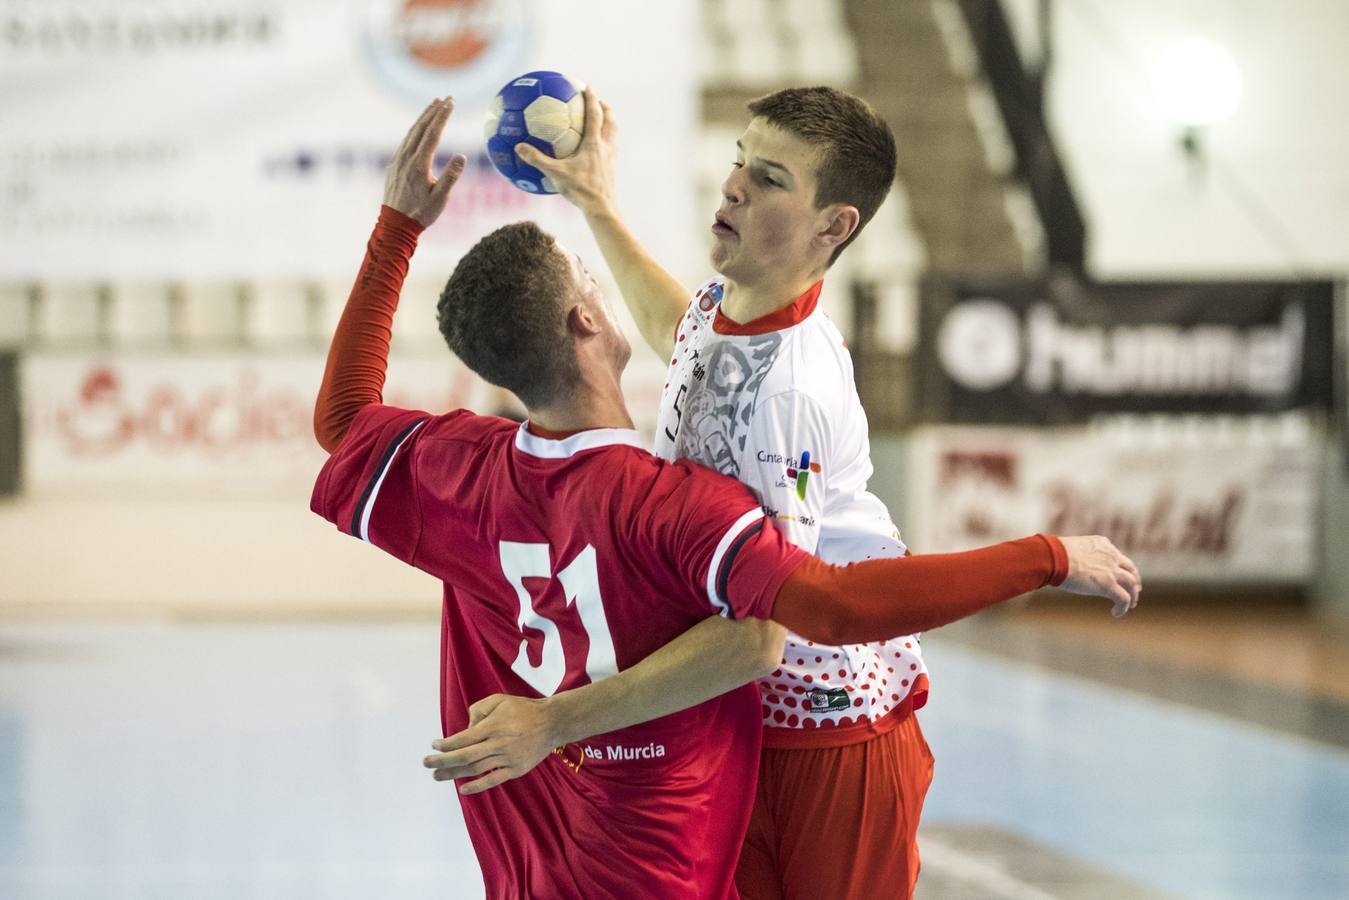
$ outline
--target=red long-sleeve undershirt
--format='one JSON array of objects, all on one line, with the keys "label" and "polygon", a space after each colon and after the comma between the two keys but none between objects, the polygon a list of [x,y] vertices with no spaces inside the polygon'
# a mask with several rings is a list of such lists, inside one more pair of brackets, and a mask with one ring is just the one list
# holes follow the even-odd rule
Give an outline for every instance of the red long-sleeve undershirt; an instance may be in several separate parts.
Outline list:
[{"label": "red long-sleeve undershirt", "polygon": [[[1038,535],[962,553],[918,555],[835,566],[807,556],[777,591],[771,618],[812,640],[831,645],[858,643],[930,630],[1039,587],[1062,584],[1069,568],[1064,547],[1056,536]],[[314,414],[315,436],[326,451],[334,451],[362,406],[381,401],[394,315],[410,259],[424,226],[385,205],[367,245],[365,258],[333,339]]]},{"label": "red long-sleeve undershirt", "polygon": [[375,228],[368,242],[365,257],[333,338],[314,413],[314,430],[319,444],[330,453],[340,444],[356,415],[364,406],[381,401],[392,331],[392,322],[410,260],[424,226],[415,220],[387,206],[382,206]]}]

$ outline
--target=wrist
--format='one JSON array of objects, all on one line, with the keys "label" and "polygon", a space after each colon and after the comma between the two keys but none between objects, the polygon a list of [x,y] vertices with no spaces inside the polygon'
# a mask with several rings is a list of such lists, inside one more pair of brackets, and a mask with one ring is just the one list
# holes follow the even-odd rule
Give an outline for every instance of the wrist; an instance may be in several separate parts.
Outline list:
[{"label": "wrist", "polygon": [[385,203],[381,205],[378,222],[384,229],[414,240],[425,230],[426,226],[411,216]]},{"label": "wrist", "polygon": [[545,698],[541,701],[542,705],[546,743],[550,746],[560,746],[579,740],[589,735],[574,733],[578,717],[575,690],[570,690]]},{"label": "wrist", "polygon": [[589,224],[593,227],[597,225],[612,225],[621,223],[621,218],[611,197],[600,195],[589,201],[582,206],[582,210]]}]

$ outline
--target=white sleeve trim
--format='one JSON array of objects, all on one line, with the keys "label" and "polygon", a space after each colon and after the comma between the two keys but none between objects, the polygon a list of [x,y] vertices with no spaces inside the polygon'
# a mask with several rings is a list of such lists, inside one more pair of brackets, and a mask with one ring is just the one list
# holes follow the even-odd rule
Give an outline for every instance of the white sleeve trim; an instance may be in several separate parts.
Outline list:
[{"label": "white sleeve trim", "polygon": [[361,540],[369,542],[368,529],[372,512],[382,484],[400,449],[427,420],[424,419],[413,426],[388,455],[387,459],[374,484],[369,497],[361,514],[358,536]]},{"label": "white sleeve trim", "polygon": [[723,559],[736,538],[740,536],[746,528],[764,517],[762,509],[756,508],[746,512],[729,528],[720,541],[712,557],[707,574],[707,592],[709,601],[722,617],[732,617],[729,605],[717,592],[717,576]]}]

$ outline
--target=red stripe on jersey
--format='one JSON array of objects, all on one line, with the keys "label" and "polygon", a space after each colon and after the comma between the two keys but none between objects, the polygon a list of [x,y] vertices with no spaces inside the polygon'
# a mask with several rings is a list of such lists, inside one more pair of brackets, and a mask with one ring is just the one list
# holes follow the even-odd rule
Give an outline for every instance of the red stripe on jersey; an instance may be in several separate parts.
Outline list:
[{"label": "red stripe on jersey", "polygon": [[771,313],[743,324],[735,322],[726,315],[723,306],[718,306],[716,316],[713,322],[713,329],[718,334],[747,336],[763,334],[788,328],[805,320],[816,308],[823,284],[822,280],[817,282],[809,289],[790,304]]}]

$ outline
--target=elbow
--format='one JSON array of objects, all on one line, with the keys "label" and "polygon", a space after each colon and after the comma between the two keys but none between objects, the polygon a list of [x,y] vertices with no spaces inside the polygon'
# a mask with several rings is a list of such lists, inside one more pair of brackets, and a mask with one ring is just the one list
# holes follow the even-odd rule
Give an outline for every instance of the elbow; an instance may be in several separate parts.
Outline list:
[{"label": "elbow", "polygon": [[757,631],[753,657],[754,663],[753,678],[758,679],[769,675],[780,667],[783,659],[784,646],[787,634],[787,628],[769,620],[757,620],[755,623]]},{"label": "elbow", "polygon": [[846,611],[838,603],[827,603],[816,607],[808,619],[791,625],[792,630],[806,639],[829,646],[838,646],[849,643],[855,643],[857,639]]},{"label": "elbow", "polygon": [[321,396],[315,407],[312,424],[315,440],[324,451],[331,454],[341,442],[345,429],[340,428],[336,425],[328,403]]}]

